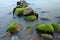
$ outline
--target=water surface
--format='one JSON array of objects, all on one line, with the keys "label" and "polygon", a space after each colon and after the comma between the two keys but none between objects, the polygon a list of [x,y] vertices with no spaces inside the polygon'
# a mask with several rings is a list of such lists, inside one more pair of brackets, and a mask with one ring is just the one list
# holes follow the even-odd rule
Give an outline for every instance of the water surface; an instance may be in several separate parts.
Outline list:
[{"label": "water surface", "polygon": [[[26,26],[31,25],[29,26],[33,26],[34,27],[32,28],[36,27],[34,25],[37,23],[50,23],[59,22],[60,19],[55,18],[56,16],[60,16],[60,0],[26,0],[30,5],[28,6],[31,6],[34,10],[35,11],[39,14],[39,16],[38,20],[37,20],[33,22],[27,22],[26,19],[25,21],[23,17],[20,18],[16,17],[16,19],[13,19],[13,15],[11,14],[12,15],[8,14],[11,12],[12,13],[13,8],[16,7],[16,2],[20,0],[0,0],[0,35],[4,34],[5,33],[7,28],[9,27],[7,26],[11,23],[9,22],[15,21],[20,22],[18,23],[22,24],[23,28],[22,26],[23,30],[22,31],[24,30]],[[20,32],[20,37],[23,38],[20,40],[24,40],[24,39],[26,35],[25,36],[23,32]],[[51,19],[49,20],[51,21],[44,21],[39,18],[44,17]],[[10,37],[6,37],[1,39],[0,40],[10,40]],[[36,29],[34,29],[32,30],[34,31],[33,33],[31,34],[36,34],[35,33],[35,31],[34,30]],[[44,11],[48,11],[44,13],[41,12]],[[60,40],[59,38],[58,40]],[[22,35],[22,33],[23,33],[23,34]],[[21,37],[21,36],[22,36],[23,37]],[[56,40],[56,39],[55,38],[55,40]],[[31,35],[31,36],[32,36],[32,35]]]}]

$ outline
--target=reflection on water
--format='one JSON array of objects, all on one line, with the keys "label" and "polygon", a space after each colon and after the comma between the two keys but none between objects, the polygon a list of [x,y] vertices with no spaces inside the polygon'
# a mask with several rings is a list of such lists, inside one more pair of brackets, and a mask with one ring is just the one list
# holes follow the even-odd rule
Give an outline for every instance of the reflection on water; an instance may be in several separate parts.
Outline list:
[{"label": "reflection on water", "polygon": [[[14,21],[12,20],[19,22],[21,25],[22,23],[22,27],[23,29],[20,33],[16,34],[20,36],[19,37],[23,39],[20,40],[24,40],[23,37],[24,37],[25,39],[26,34],[25,36],[24,31],[25,27],[30,25],[31,26],[34,28],[36,26],[33,26],[37,23],[51,23],[60,21],[56,18],[54,17],[59,16],[60,16],[59,13],[60,15],[60,0],[25,0],[29,3],[30,3],[29,7],[30,5],[34,10],[35,11],[39,14],[39,16],[38,20],[37,20],[33,22],[27,22],[26,19],[25,21],[23,17],[19,18],[16,17],[16,19],[13,19],[13,15],[11,13],[11,15],[8,13],[12,12],[13,8],[16,6],[16,2],[20,0],[0,0],[0,35],[4,34],[6,30],[7,29],[9,24],[10,24],[10,22]],[[50,19],[49,21],[43,21],[39,19],[42,17],[46,17]],[[1,40],[10,40],[10,37],[6,37],[2,39],[0,39]],[[35,29],[34,29],[32,34],[35,34]],[[41,12],[44,11],[48,11],[44,13]],[[22,37],[21,37],[21,36],[22,36]]]}]

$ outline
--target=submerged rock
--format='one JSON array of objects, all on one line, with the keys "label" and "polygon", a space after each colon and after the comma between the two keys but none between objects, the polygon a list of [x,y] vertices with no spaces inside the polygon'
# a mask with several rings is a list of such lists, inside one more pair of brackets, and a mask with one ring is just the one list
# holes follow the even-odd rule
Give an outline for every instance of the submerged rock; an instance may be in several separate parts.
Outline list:
[{"label": "submerged rock", "polygon": [[45,33],[49,34],[52,33],[53,35],[54,29],[51,24],[37,24],[36,26],[36,30],[40,32],[41,33]]},{"label": "submerged rock", "polygon": [[40,40],[39,36],[36,34],[35,33],[31,39],[32,40]]},{"label": "submerged rock", "polygon": [[12,35],[9,33],[11,32],[7,32],[5,33],[1,35],[0,34],[0,38],[4,38],[4,37]]},{"label": "submerged rock", "polygon": [[39,18],[42,20],[49,20],[49,18]]},{"label": "submerged rock", "polygon": [[24,8],[16,8],[15,13],[17,16],[23,16],[24,14]]},{"label": "submerged rock", "polygon": [[56,18],[60,19],[60,16],[56,17]]},{"label": "submerged rock", "polygon": [[22,26],[18,23],[14,22],[12,22],[9,26],[7,30],[7,32],[11,32],[9,33],[14,34],[20,31],[21,27]]},{"label": "submerged rock", "polygon": [[53,40],[53,36],[52,36],[49,34],[41,34],[41,38],[42,36],[44,40]]},{"label": "submerged rock", "polygon": [[56,32],[60,32],[60,24],[56,23],[52,24],[52,25],[54,28]]},{"label": "submerged rock", "polygon": [[21,40],[16,36],[12,36],[11,40]]},{"label": "submerged rock", "polygon": [[26,29],[26,33],[28,34],[32,33],[32,27],[31,26],[27,26]]},{"label": "submerged rock", "polygon": [[47,11],[43,11],[45,10],[41,11],[41,13],[47,13]]}]

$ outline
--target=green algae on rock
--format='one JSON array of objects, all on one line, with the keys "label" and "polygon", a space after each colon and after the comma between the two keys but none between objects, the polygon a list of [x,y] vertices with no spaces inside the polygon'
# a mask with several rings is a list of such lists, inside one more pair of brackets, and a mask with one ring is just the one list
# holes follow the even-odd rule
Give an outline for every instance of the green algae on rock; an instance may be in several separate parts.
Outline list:
[{"label": "green algae on rock", "polygon": [[38,19],[38,14],[33,11],[31,10],[33,9],[28,8],[27,10],[29,11],[24,13],[24,18],[28,21],[36,21],[34,20]]},{"label": "green algae on rock", "polygon": [[15,13],[17,16],[21,16],[24,15],[24,8],[16,8]]},{"label": "green algae on rock", "polygon": [[32,15],[24,17],[27,19],[25,20],[32,21],[33,21],[37,19],[37,17],[35,15]]},{"label": "green algae on rock", "polygon": [[49,33],[53,33],[54,31],[54,29],[51,24],[41,24],[39,25],[40,24],[36,25],[36,29],[44,33],[44,32]]},{"label": "green algae on rock", "polygon": [[55,32],[60,32],[60,24],[56,23],[52,24],[53,28],[54,26]]},{"label": "green algae on rock", "polygon": [[26,29],[27,34],[28,34],[32,33],[32,27],[31,26],[27,26]]},{"label": "green algae on rock", "polygon": [[12,22],[9,26],[7,32],[10,32],[12,34],[17,33],[19,30],[20,32],[21,26],[20,24],[16,22]]}]

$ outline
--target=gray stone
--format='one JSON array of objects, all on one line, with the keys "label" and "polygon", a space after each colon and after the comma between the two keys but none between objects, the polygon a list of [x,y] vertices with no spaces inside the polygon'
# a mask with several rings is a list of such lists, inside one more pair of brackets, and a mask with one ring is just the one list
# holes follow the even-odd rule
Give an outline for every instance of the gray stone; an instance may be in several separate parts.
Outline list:
[{"label": "gray stone", "polygon": [[28,14],[32,12],[34,10],[32,8],[28,7],[26,7],[24,11],[24,14]]},{"label": "gray stone", "polygon": [[41,38],[42,36],[44,40],[53,40],[53,39],[52,35],[48,34],[41,34]]}]

